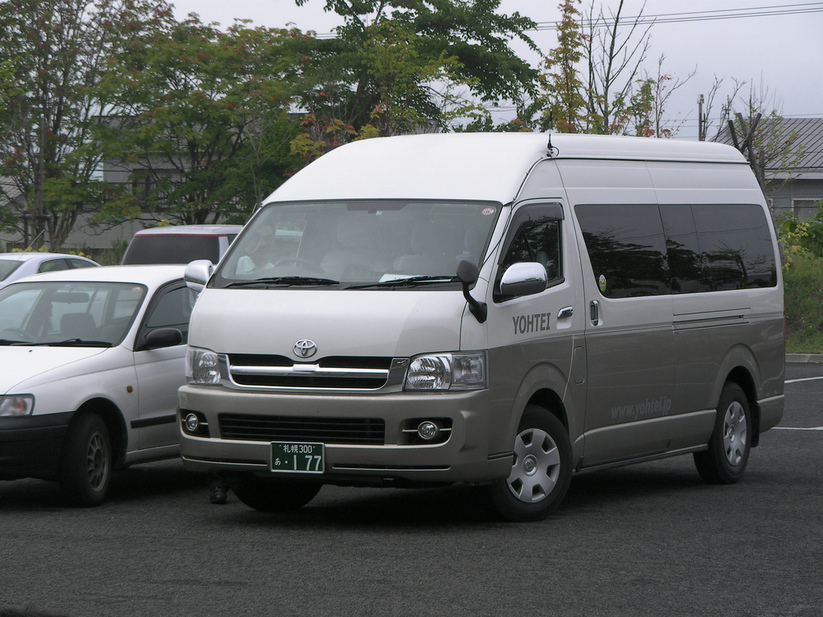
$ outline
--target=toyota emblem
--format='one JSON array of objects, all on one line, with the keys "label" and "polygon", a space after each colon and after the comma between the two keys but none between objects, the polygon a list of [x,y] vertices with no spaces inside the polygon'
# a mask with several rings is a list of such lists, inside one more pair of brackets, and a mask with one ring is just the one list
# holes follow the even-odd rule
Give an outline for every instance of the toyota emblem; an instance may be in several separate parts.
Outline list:
[{"label": "toyota emblem", "polygon": [[309,339],[301,339],[296,342],[293,347],[293,351],[295,355],[301,358],[311,358],[317,351],[317,346],[315,342]]}]

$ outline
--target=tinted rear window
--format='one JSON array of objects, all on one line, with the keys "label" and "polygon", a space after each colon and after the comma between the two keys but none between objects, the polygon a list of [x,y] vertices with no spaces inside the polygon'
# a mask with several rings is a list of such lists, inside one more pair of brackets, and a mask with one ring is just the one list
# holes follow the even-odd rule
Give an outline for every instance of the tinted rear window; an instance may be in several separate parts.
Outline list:
[{"label": "tinted rear window", "polygon": [[134,236],[121,262],[128,265],[139,264],[186,264],[197,259],[208,259],[214,263],[219,262],[219,238],[215,236],[171,235],[162,235],[148,236]]},{"label": "tinted rear window", "polygon": [[10,261],[2,260],[0,263],[0,280],[5,280],[9,276],[17,269],[21,266],[23,262],[19,261]]}]

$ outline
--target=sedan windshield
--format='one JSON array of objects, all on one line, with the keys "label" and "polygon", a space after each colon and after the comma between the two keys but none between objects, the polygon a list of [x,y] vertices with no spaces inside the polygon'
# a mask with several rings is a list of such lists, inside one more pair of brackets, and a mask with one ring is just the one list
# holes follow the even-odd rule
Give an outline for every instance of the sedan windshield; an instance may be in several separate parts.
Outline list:
[{"label": "sedan windshield", "polygon": [[99,346],[106,347],[119,344],[125,336],[146,294],[145,286],[126,283],[90,282],[30,282],[10,285],[0,290],[0,345],[28,345]]},{"label": "sedan windshield", "polygon": [[500,203],[483,202],[377,200],[359,200],[344,202],[271,203],[258,213],[235,242],[212,281],[216,286],[256,288],[269,287],[383,288],[387,289],[410,288],[400,282],[411,279],[423,287],[455,285],[457,265],[464,259],[480,265],[500,209]]}]

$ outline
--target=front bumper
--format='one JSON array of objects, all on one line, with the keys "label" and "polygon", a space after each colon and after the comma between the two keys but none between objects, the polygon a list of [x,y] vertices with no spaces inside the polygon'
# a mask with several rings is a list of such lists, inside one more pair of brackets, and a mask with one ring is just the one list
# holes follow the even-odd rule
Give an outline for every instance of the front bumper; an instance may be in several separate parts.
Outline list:
[{"label": "front bumper", "polygon": [[0,479],[8,480],[29,477],[52,479],[57,475],[64,440],[73,412],[17,417],[0,417]]},{"label": "front bumper", "polygon": [[[385,437],[381,444],[325,443],[325,472],[321,475],[276,472],[277,476],[340,484],[432,484],[462,482],[486,482],[509,476],[512,462],[511,440],[499,435],[492,420],[488,390],[441,393],[396,393],[380,395],[356,394],[297,394],[242,391],[187,385],[179,390],[181,453],[185,468],[196,471],[225,470],[273,474],[271,440],[227,439],[221,433],[219,414],[239,413],[262,418],[274,416],[312,420],[318,418],[350,418],[382,420],[385,424]],[[404,443],[404,429],[417,420],[428,418],[448,419],[452,430],[445,442],[433,444]],[[189,434],[182,428],[182,420],[189,411],[199,412],[208,422],[210,437],[200,437]]]}]

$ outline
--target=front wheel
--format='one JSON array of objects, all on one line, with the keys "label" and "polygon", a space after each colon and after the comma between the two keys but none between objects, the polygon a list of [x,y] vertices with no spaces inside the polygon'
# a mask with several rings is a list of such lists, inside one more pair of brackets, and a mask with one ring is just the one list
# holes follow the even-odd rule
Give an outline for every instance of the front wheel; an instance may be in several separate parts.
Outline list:
[{"label": "front wheel", "polygon": [[65,441],[59,474],[59,482],[62,489],[72,504],[82,507],[93,507],[102,504],[105,499],[110,483],[113,464],[111,442],[109,432],[103,420],[97,414],[85,414],[76,418],[70,427]]},{"label": "front wheel", "polygon": [[736,383],[727,383],[722,390],[713,432],[708,443],[708,450],[693,454],[697,471],[705,481],[712,484],[731,484],[736,482],[742,477],[747,464],[751,448],[751,416],[748,399],[742,389]]},{"label": "front wheel", "polygon": [[514,454],[512,469],[508,479],[498,481],[488,487],[488,494],[494,510],[507,521],[529,521],[542,520],[558,507],[565,496],[570,483],[572,462],[571,443],[565,428],[558,418],[539,406],[529,404],[524,411],[513,446]]},{"label": "front wheel", "polygon": [[232,489],[239,500],[247,506],[259,511],[270,512],[284,512],[298,509],[305,505],[315,497],[321,488],[320,483],[283,481],[276,479],[259,477],[245,472],[231,478],[230,483]]}]

